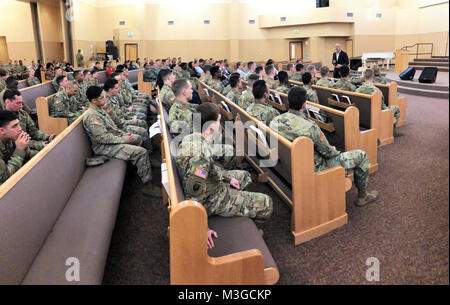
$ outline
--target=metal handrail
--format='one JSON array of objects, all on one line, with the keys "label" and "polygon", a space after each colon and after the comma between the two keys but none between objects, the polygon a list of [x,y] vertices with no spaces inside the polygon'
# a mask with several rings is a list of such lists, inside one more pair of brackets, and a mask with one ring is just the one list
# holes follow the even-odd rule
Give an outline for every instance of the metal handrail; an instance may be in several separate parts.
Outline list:
[{"label": "metal handrail", "polygon": [[[416,51],[415,53],[413,52],[411,53],[410,51],[409,55],[415,55],[417,60],[419,54],[420,55],[430,55],[430,57],[432,57],[433,51],[433,43],[416,43],[416,44],[409,46],[405,46],[400,49],[408,51],[409,48],[413,48],[416,47]],[[431,52],[423,53],[419,53],[419,46],[421,45],[431,45]]]}]

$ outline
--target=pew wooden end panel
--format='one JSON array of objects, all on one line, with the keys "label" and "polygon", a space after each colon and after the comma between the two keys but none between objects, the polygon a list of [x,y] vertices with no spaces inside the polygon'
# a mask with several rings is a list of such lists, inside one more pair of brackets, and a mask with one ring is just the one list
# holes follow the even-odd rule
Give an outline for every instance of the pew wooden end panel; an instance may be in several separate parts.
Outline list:
[{"label": "pew wooden end panel", "polygon": [[144,82],[143,73],[141,70],[138,74],[138,91],[143,92],[141,93],[146,93],[151,97],[152,95],[153,87],[151,82]]},{"label": "pew wooden end panel", "polygon": [[41,84],[48,83],[46,82],[51,82],[51,80],[47,80],[45,76],[45,72],[41,70]]},{"label": "pew wooden end panel", "polygon": [[55,118],[50,116],[49,112],[48,101],[48,97],[38,97],[36,100],[36,106],[38,118],[39,129],[46,133],[50,135],[54,134],[59,135],[64,129],[68,127],[68,120],[65,118]]},{"label": "pew wooden end panel", "polygon": [[408,106],[407,103],[406,98],[405,96],[401,97],[398,96],[398,86],[397,82],[392,82],[387,85],[381,84],[375,84],[379,89],[383,91],[383,96],[384,94],[386,104],[389,106],[394,106],[394,105],[398,107],[400,111],[400,117],[397,126],[398,127],[402,126],[406,124],[406,111]]}]

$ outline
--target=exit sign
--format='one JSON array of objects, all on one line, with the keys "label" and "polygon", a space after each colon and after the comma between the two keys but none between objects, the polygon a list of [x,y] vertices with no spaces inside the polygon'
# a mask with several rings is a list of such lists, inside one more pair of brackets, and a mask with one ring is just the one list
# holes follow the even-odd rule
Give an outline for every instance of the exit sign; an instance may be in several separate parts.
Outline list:
[{"label": "exit sign", "polygon": [[296,28],[294,31],[295,34],[298,34],[299,32],[298,28],[297,30]]}]

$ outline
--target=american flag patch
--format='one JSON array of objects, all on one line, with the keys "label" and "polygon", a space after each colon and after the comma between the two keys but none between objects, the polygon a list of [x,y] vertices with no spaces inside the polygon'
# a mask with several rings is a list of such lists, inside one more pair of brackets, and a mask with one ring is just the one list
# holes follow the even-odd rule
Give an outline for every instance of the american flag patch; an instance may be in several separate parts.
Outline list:
[{"label": "american flag patch", "polygon": [[201,178],[206,180],[208,175],[208,172],[200,168],[196,168],[195,173],[194,171],[194,175]]},{"label": "american flag patch", "polygon": [[102,124],[102,122],[98,120],[95,120],[93,123],[98,126],[101,126]]}]

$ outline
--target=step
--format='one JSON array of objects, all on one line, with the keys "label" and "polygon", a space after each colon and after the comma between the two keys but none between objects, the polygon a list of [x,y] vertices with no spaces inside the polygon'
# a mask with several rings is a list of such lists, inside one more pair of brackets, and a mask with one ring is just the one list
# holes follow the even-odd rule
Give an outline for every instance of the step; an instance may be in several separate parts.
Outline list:
[{"label": "step", "polygon": [[432,56],[432,58],[441,59],[445,59],[449,60],[449,56]]},{"label": "step", "polygon": [[444,63],[448,63],[449,61],[449,59],[447,58],[422,58],[420,59],[414,59],[415,62],[436,62],[440,63],[440,62]]},{"label": "step", "polygon": [[432,84],[420,83],[419,83],[417,79],[416,79],[412,81],[400,80],[387,78],[389,82],[393,82],[393,81],[397,82],[398,86],[415,88],[420,89],[430,90],[439,91],[449,91],[449,86]]},{"label": "step", "polygon": [[[414,67],[417,70],[424,70],[425,67],[431,67],[427,65],[426,66],[422,65],[413,65],[410,67]],[[446,67],[438,67],[438,72],[449,72],[449,68],[448,66]]]},{"label": "step", "polygon": [[398,92],[401,93],[413,95],[417,96],[421,96],[433,98],[448,99],[449,97],[449,92],[447,91],[442,91],[428,90],[416,88],[404,87],[399,85],[398,88]]},{"label": "step", "polygon": [[409,62],[409,65],[414,66],[414,65],[427,66],[445,67],[449,67],[449,63],[447,62],[432,62],[418,61],[420,62],[414,61],[416,62]]}]

